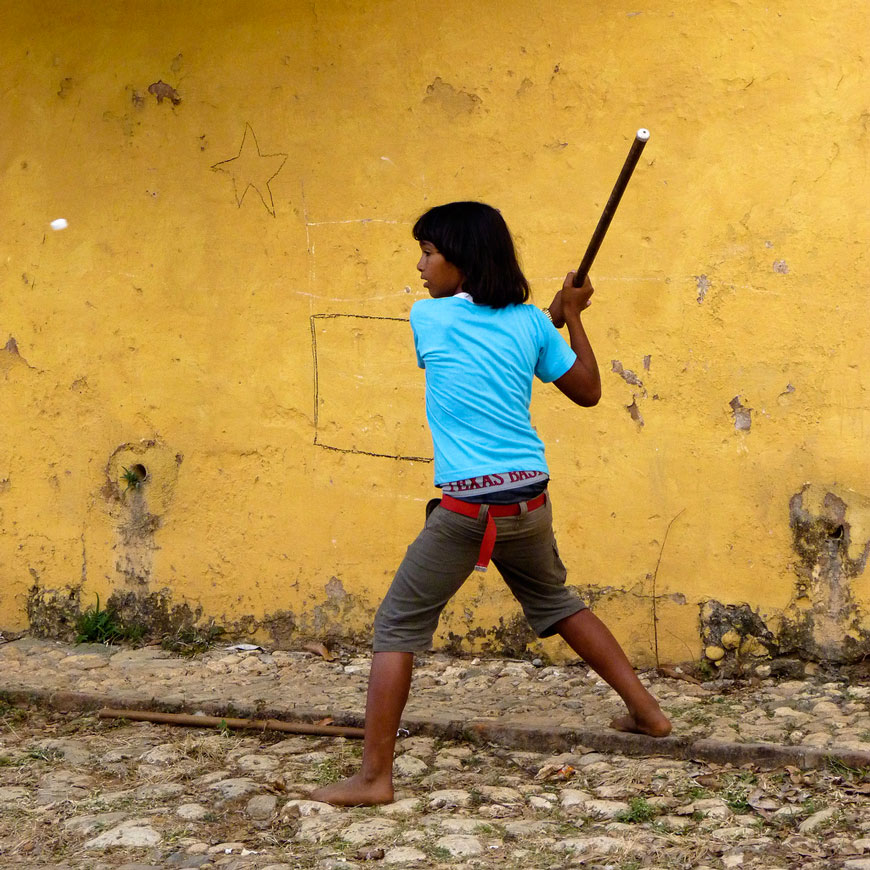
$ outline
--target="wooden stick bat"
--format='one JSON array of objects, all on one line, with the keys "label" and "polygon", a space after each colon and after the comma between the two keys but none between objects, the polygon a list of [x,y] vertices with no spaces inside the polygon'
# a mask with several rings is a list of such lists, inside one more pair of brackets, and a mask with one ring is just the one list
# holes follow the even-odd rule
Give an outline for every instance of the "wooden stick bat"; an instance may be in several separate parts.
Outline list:
[{"label": "wooden stick bat", "polygon": [[637,133],[624,164],[586,250],[585,254],[573,280],[574,286],[578,287],[582,285],[586,278],[596,255],[600,247],[618,205],[626,188],[643,149],[650,137],[649,131],[642,127]]}]

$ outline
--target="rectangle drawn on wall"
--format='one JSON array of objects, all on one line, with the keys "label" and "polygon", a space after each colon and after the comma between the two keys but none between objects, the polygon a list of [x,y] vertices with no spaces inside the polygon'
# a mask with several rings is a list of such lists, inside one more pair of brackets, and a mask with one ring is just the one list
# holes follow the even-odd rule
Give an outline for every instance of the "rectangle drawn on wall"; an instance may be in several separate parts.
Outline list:
[{"label": "rectangle drawn on wall", "polygon": [[424,374],[417,366],[409,322],[406,318],[343,314],[319,314],[310,317],[314,369],[315,445],[337,451],[420,462],[432,462],[431,441],[425,421]]}]

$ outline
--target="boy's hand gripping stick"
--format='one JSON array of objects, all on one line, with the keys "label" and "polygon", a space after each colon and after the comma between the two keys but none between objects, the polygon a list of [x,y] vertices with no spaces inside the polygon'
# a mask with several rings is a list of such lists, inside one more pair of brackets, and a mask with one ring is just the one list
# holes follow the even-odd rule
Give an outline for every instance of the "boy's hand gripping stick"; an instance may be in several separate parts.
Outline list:
[{"label": "boy's hand gripping stick", "polygon": [[634,141],[596,228],[588,245],[582,261],[575,274],[573,285],[580,288],[585,280],[612,220],[613,216],[625,190],[643,149],[651,135],[647,129],[642,128],[638,130]]}]

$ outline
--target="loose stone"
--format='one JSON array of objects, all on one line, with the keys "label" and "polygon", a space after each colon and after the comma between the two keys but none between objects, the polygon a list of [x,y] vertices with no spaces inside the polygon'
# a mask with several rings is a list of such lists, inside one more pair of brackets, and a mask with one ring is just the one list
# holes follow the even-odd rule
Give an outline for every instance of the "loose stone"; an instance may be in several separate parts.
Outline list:
[{"label": "loose stone", "polygon": [[459,807],[465,807],[469,805],[471,801],[471,796],[469,792],[458,789],[435,790],[430,796],[428,804],[430,808],[437,809]]},{"label": "loose stone", "polygon": [[446,850],[454,857],[470,857],[479,855],[483,853],[483,847],[479,840],[473,836],[459,835],[448,835],[437,840],[435,845]]},{"label": "loose stone", "polygon": [[427,860],[426,854],[420,850],[413,847],[403,846],[405,847],[397,847],[386,851],[383,859],[385,864],[403,864],[405,865],[419,863]]},{"label": "loose stone", "polygon": [[391,837],[396,829],[396,822],[387,818],[374,818],[354,823],[342,832],[341,836],[345,841],[358,846],[374,843],[381,839]]},{"label": "loose stone", "polygon": [[265,821],[270,819],[275,814],[277,803],[277,798],[273,795],[258,795],[251,798],[248,802],[245,809],[246,815],[250,818],[259,821]]},{"label": "loose stone", "polygon": [[804,834],[813,832],[833,818],[837,812],[837,808],[831,807],[815,813],[808,818],[798,826],[799,832]]},{"label": "loose stone", "polygon": [[208,810],[200,804],[196,803],[188,803],[177,806],[176,813],[179,817],[189,821],[197,821],[202,819],[208,814]]},{"label": "loose stone", "polygon": [[87,849],[104,849],[112,847],[147,847],[157,845],[161,840],[161,835],[148,824],[148,820],[142,819],[133,819],[107,831],[88,841],[83,846]]}]

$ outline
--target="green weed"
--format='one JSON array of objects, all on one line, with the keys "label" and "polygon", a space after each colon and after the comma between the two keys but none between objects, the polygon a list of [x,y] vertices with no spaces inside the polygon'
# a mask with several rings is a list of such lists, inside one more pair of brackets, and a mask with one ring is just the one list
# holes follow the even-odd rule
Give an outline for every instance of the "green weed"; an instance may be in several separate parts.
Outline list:
[{"label": "green weed", "polygon": [[839,759],[831,756],[826,757],[826,765],[831,772],[845,779],[852,781],[856,780],[861,781],[870,778],[870,768],[860,768],[852,767]]},{"label": "green weed", "polygon": [[9,703],[5,699],[0,699],[0,716],[5,724],[13,725],[23,723],[27,718],[27,711],[21,708]]},{"label": "green weed", "polygon": [[650,804],[642,797],[633,797],[629,803],[629,809],[620,813],[616,816],[616,820],[625,823],[641,823],[650,821],[658,815],[658,810]]},{"label": "green weed", "polygon": [[126,485],[125,490],[136,490],[140,488],[145,477],[142,471],[142,466],[133,466],[132,468],[122,467],[122,479]]},{"label": "green weed", "polygon": [[140,626],[125,626],[114,608],[110,606],[101,610],[99,595],[96,595],[96,604],[81,612],[76,621],[76,643],[93,643],[110,644],[127,640],[140,640],[144,633],[144,629]]},{"label": "green weed", "polygon": [[344,777],[343,765],[340,760],[329,758],[318,764],[315,773],[315,781],[321,785],[327,785],[336,782]]},{"label": "green weed", "polygon": [[722,791],[722,798],[733,812],[740,814],[749,812],[751,808],[747,800],[749,794],[756,781],[754,774],[745,773],[728,777]]},{"label": "green weed", "polygon": [[26,757],[35,760],[49,762],[59,760],[63,758],[63,754],[60,750],[52,748],[31,748],[26,752]]},{"label": "green weed", "polygon": [[699,707],[696,707],[689,710],[689,711],[684,718],[688,725],[708,725],[712,723],[712,716],[705,710]]},{"label": "green weed", "polygon": [[698,662],[697,668],[699,676],[702,681],[709,681],[713,679],[716,673],[714,668],[705,657]]}]

